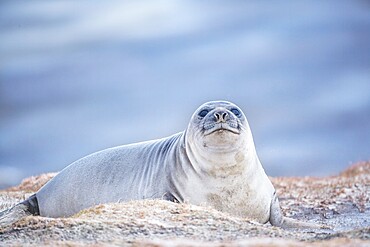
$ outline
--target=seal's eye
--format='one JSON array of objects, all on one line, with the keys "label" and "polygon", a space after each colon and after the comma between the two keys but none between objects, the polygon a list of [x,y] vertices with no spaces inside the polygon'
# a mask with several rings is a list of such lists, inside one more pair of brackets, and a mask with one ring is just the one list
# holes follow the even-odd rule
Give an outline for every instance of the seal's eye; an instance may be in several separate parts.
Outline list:
[{"label": "seal's eye", "polygon": [[203,118],[204,117],[208,114],[209,111],[206,109],[203,110],[198,113],[199,116]]},{"label": "seal's eye", "polygon": [[238,109],[234,108],[230,110],[236,117],[241,117],[241,113]]}]

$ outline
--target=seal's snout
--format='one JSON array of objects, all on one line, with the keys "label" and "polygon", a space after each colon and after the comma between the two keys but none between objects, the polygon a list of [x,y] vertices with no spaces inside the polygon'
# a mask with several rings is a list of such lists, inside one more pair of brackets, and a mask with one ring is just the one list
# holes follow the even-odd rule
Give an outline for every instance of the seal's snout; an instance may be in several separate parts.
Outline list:
[{"label": "seal's snout", "polygon": [[229,119],[229,115],[227,111],[218,111],[214,113],[215,122],[218,123],[227,123],[225,122]]},{"label": "seal's snout", "polygon": [[195,126],[201,126],[204,128],[200,129],[202,135],[207,136],[215,133],[216,136],[223,135],[235,134],[239,135],[245,128],[247,124],[244,115],[240,109],[235,105],[229,102],[223,101],[216,101],[212,102],[209,102],[200,106],[194,114],[194,117],[192,123]]},{"label": "seal's snout", "polygon": [[204,133],[206,136],[212,134],[212,133],[216,133],[220,134],[224,131],[230,132],[234,134],[239,134],[238,122],[236,117],[234,116],[232,112],[227,109],[223,108],[216,109],[212,112],[205,118],[203,128],[205,132]]}]

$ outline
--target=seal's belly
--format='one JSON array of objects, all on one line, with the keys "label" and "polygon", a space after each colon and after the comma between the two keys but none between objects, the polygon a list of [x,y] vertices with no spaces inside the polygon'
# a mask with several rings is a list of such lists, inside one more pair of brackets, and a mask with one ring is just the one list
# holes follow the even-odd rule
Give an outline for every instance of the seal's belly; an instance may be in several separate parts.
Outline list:
[{"label": "seal's belly", "polygon": [[216,193],[208,193],[206,198],[207,204],[211,206],[220,211],[225,212],[237,217],[246,218],[261,223],[265,223],[269,220],[271,199],[272,195],[263,191],[259,191],[259,193],[254,193],[257,191],[248,191],[248,189],[243,187],[236,189],[228,188],[224,188],[223,190]]},{"label": "seal's belly", "polygon": [[206,182],[192,180],[184,191],[184,201],[194,204],[210,206],[222,212],[224,212],[237,217],[246,218],[261,223],[265,223],[269,220],[270,214],[270,206],[274,191],[274,188],[267,176],[263,173],[255,177],[259,178],[252,181],[248,180],[241,176],[236,181],[232,179],[219,181],[210,179]]}]

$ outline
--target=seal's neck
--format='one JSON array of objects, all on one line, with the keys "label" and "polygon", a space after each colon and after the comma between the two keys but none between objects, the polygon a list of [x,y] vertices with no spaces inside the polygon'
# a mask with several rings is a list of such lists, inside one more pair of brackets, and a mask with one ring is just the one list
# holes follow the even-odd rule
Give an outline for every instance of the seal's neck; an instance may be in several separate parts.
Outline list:
[{"label": "seal's neck", "polygon": [[186,151],[189,159],[196,173],[200,176],[209,176],[219,178],[225,178],[231,176],[239,176],[242,174],[248,174],[248,171],[255,171],[256,167],[260,165],[253,142],[253,139],[249,138],[245,142],[237,143],[240,144],[226,150],[211,148],[200,147],[192,143],[186,142]]}]

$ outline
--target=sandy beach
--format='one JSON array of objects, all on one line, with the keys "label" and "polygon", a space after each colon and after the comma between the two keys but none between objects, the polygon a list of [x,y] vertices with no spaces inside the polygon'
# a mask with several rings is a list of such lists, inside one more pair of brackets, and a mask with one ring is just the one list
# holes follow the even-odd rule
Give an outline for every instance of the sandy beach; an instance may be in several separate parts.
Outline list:
[{"label": "sandy beach", "polygon": [[[30,216],[10,226],[0,228],[0,238],[1,246],[22,246],[26,244],[30,246],[164,246],[317,246],[370,246],[370,162],[361,162],[351,166],[336,176],[324,177],[276,177],[271,179],[279,195],[281,205],[286,216],[329,226],[333,229],[317,230],[286,230],[266,224],[262,225],[245,219],[237,218],[215,210],[205,205],[198,206],[187,204],[178,204],[161,200],[147,200],[101,205],[84,210],[70,218],[50,218]],[[56,173],[51,173],[25,179],[20,185],[0,191],[0,210],[7,208],[22,200],[36,191]]]}]

